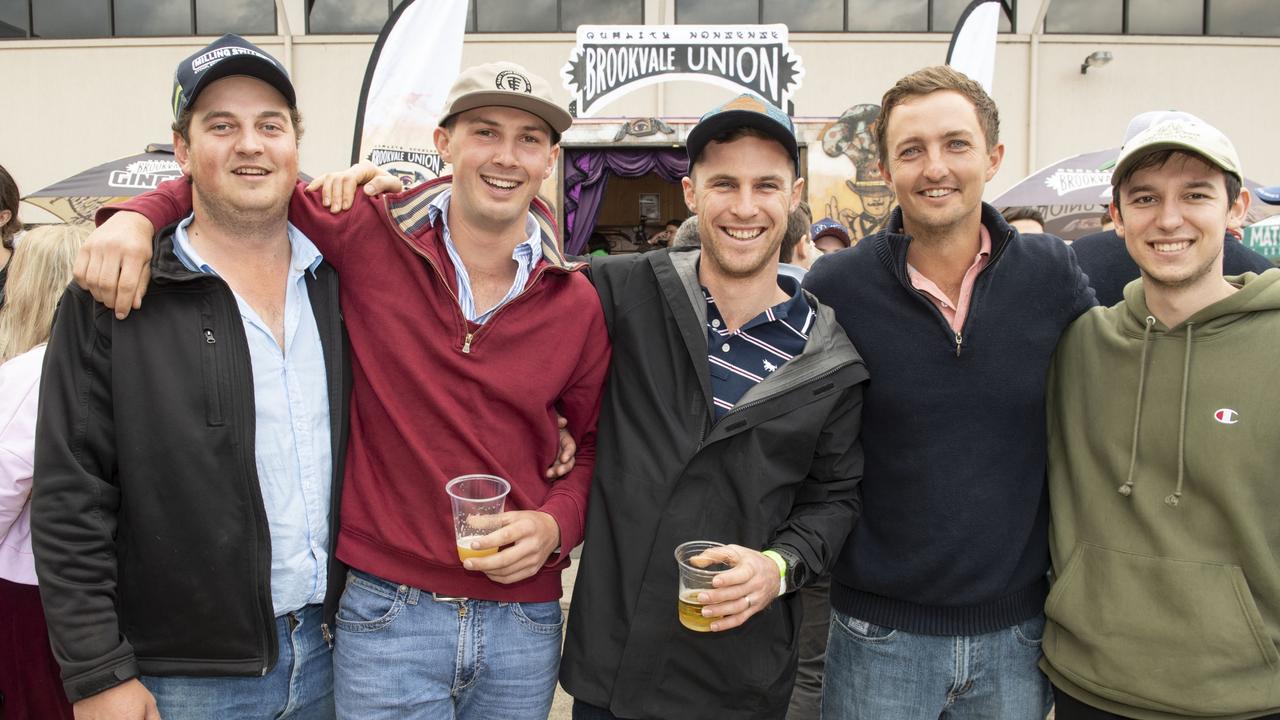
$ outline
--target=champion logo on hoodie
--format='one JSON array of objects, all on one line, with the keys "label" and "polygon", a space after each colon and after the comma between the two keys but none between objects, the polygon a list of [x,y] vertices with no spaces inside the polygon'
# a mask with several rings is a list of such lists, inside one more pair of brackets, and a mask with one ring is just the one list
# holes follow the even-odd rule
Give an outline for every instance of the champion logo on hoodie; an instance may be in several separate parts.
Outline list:
[{"label": "champion logo on hoodie", "polygon": [[1229,425],[1238,423],[1239,419],[1239,413],[1232,409],[1225,408],[1217,410],[1214,414],[1214,419],[1220,423]]}]

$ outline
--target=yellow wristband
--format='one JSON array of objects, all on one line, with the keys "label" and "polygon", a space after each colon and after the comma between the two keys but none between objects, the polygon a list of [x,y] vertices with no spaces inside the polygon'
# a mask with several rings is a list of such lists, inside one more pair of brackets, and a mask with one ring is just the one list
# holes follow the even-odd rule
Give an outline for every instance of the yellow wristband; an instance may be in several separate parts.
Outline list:
[{"label": "yellow wristband", "polygon": [[787,586],[786,581],[786,574],[787,566],[786,562],[779,553],[773,550],[766,550],[761,553],[774,561],[778,568],[780,577],[780,582],[778,596],[783,595],[786,591]]}]

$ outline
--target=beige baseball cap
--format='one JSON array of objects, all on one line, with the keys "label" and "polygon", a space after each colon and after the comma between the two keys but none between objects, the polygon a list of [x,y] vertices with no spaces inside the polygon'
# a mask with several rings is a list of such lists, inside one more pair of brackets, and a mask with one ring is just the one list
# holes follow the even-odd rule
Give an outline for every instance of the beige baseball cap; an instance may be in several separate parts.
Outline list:
[{"label": "beige baseball cap", "polygon": [[526,111],[545,121],[558,134],[562,134],[572,125],[573,119],[569,112],[553,100],[550,87],[546,80],[515,63],[505,61],[479,65],[463,70],[451,88],[439,124],[443,126],[452,116],[471,109],[488,106],[510,107]]},{"label": "beige baseball cap", "polygon": [[1185,150],[1200,156],[1243,182],[1243,175],[1238,154],[1232,143],[1220,130],[1197,118],[1188,116],[1161,120],[1129,139],[1121,149],[1112,177],[1113,185],[1125,174],[1128,168],[1150,153],[1165,149]]}]

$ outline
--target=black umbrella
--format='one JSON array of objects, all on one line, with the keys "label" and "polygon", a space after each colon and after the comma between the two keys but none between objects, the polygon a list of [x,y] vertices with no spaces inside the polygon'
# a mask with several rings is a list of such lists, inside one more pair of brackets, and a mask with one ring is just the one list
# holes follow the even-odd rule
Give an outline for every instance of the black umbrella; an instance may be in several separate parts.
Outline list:
[{"label": "black umbrella", "polygon": [[121,201],[153,189],[163,181],[181,176],[182,172],[175,158],[171,144],[149,144],[144,153],[115,160],[86,170],[27,195],[23,200],[50,212],[66,222],[91,223],[97,209],[105,205]]}]

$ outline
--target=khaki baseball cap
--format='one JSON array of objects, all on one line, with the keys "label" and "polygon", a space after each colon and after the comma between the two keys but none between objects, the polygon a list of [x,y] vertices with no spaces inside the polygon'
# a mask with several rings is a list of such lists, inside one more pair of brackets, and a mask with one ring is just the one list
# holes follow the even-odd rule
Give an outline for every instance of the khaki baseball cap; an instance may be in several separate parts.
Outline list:
[{"label": "khaki baseball cap", "polygon": [[1230,140],[1218,129],[1207,123],[1194,118],[1175,118],[1156,122],[1127,141],[1121,149],[1112,177],[1113,186],[1126,173],[1127,169],[1150,153],[1166,149],[1184,150],[1200,156],[1243,182],[1243,175],[1238,154]]},{"label": "khaki baseball cap", "polygon": [[553,99],[549,84],[541,77],[512,62],[497,62],[475,66],[462,71],[450,90],[439,124],[443,126],[450,118],[462,112],[480,107],[493,106],[510,107],[526,111],[545,121],[558,134],[562,134],[572,125],[573,117]]}]

